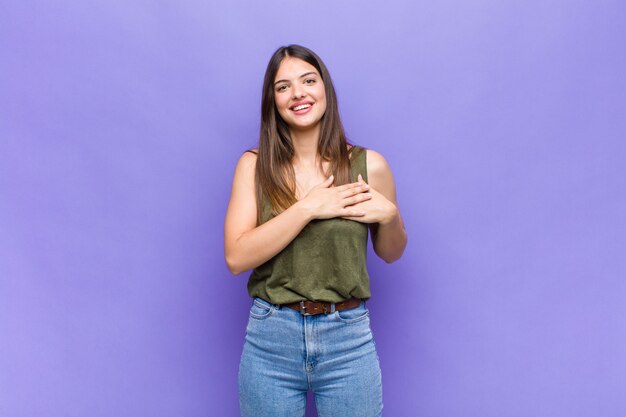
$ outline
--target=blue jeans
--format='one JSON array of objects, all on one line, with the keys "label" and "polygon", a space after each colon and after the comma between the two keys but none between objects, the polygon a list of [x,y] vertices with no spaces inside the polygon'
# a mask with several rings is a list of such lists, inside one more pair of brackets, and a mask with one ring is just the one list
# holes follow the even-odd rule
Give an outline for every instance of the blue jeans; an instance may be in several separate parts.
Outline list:
[{"label": "blue jeans", "polygon": [[241,417],[301,417],[305,415],[306,393],[311,389],[314,394],[318,417],[378,417],[382,415],[382,390],[380,366],[369,322],[369,313],[364,301],[356,308],[338,311],[327,314],[304,316],[298,311],[272,304],[260,298],[255,298],[251,308],[239,370],[239,392]]}]

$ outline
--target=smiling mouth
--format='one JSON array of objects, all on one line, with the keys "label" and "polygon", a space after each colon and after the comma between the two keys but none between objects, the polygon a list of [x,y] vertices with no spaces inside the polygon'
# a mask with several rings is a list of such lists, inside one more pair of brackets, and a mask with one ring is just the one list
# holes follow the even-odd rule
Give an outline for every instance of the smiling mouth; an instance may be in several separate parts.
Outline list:
[{"label": "smiling mouth", "polygon": [[292,108],[290,109],[297,112],[298,111],[304,110],[309,108],[313,105],[311,104],[301,104],[303,105],[299,105]]}]

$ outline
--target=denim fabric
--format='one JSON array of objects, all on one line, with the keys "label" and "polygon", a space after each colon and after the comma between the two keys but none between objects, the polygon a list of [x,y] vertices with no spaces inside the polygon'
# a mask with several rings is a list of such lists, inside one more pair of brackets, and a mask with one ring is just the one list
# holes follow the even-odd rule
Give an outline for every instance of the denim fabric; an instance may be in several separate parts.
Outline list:
[{"label": "denim fabric", "polygon": [[305,415],[306,391],[313,390],[318,417],[378,417],[382,415],[382,387],[379,361],[370,327],[368,310],[364,302],[355,308],[312,316],[305,316],[294,310],[269,303],[259,298],[255,298],[251,307],[239,370],[239,387],[241,417],[301,417]]}]

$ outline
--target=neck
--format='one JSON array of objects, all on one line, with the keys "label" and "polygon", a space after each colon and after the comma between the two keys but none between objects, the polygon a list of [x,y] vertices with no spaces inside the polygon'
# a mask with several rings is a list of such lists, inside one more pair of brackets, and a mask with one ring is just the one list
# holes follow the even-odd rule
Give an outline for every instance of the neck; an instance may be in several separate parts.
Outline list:
[{"label": "neck", "polygon": [[317,148],[319,140],[320,130],[320,126],[318,123],[314,128],[303,131],[299,130],[290,130],[291,139],[293,144],[295,156],[292,164],[301,166],[316,167],[318,159]]}]

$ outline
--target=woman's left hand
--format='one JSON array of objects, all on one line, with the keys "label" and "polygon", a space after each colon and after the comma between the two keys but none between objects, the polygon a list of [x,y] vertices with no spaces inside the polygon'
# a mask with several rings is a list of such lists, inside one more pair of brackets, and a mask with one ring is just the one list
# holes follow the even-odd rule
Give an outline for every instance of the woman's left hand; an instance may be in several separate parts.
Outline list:
[{"label": "woman's left hand", "polygon": [[[365,216],[355,217],[346,216],[341,218],[357,221],[364,223],[376,223],[385,224],[390,223],[395,219],[398,214],[398,211],[396,205],[370,186],[369,191],[373,198],[350,206],[365,212]],[[357,181],[365,183],[360,174]]]}]

